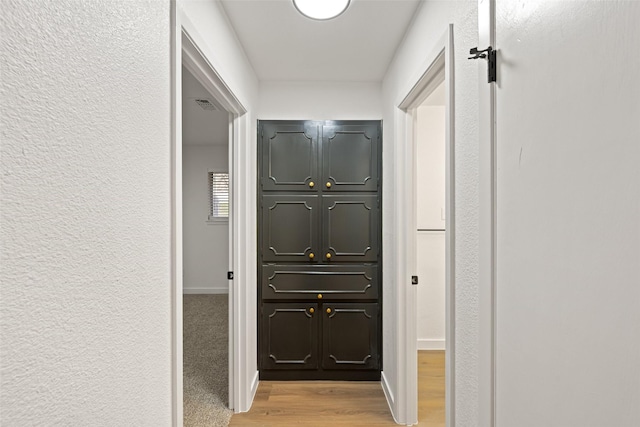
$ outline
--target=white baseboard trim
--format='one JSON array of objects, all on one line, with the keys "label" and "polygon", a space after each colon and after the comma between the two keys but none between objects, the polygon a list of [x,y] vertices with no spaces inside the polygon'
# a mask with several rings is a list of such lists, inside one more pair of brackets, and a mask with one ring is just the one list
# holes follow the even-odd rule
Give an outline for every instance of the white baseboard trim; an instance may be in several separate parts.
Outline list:
[{"label": "white baseboard trim", "polygon": [[229,292],[228,288],[189,288],[183,287],[183,294],[228,294]]},{"label": "white baseboard trim", "polygon": [[259,384],[259,371],[256,371],[251,385],[250,396],[251,396],[247,410],[248,411],[251,407],[255,398]]},{"label": "white baseboard trim", "polygon": [[418,339],[417,346],[419,350],[445,350],[445,339]]},{"label": "white baseboard trim", "polygon": [[386,376],[383,370],[381,373],[381,385],[389,407],[392,416],[394,420],[397,424],[400,424],[397,419],[395,412],[395,399],[390,387]]}]

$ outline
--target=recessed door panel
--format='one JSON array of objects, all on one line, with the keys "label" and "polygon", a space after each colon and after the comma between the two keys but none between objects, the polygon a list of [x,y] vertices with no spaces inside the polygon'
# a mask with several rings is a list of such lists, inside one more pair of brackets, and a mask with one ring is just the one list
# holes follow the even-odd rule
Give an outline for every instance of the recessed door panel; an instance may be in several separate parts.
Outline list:
[{"label": "recessed door panel", "polygon": [[379,183],[378,148],[378,139],[379,127],[375,124],[364,124],[360,125],[325,125],[322,129],[322,165],[323,191],[376,191]]},{"label": "recessed door panel", "polygon": [[318,364],[317,356],[318,348],[318,304],[284,303],[282,304],[264,304],[262,316],[262,358],[261,363],[263,369],[316,369]]},{"label": "recessed door panel", "polygon": [[379,214],[378,199],[376,195],[338,195],[336,196],[323,196],[322,200],[323,212],[322,224],[323,242],[323,259],[327,262],[354,261],[363,262],[375,262],[378,256]]},{"label": "recessed door panel", "polygon": [[320,249],[318,243],[318,197],[310,195],[264,195],[262,202],[262,255],[264,261],[276,261],[280,262],[295,261],[306,261],[313,262],[317,261],[316,251]]},{"label": "recessed door panel", "polygon": [[378,304],[323,304],[322,322],[323,336],[322,363],[324,369],[374,369],[379,367],[377,346],[378,336]]},{"label": "recessed door panel", "polygon": [[318,141],[318,126],[311,124],[300,124],[274,123],[272,124],[264,124],[261,130],[262,150],[262,189],[268,191],[282,191],[286,190],[305,191],[318,191],[314,181],[318,179],[317,173]]},{"label": "recessed door panel", "polygon": [[323,301],[351,299],[377,299],[379,292],[378,267],[374,265],[345,265],[332,266],[328,265],[304,266],[270,264],[262,267],[262,299],[295,299],[308,298],[317,299],[320,294]]}]

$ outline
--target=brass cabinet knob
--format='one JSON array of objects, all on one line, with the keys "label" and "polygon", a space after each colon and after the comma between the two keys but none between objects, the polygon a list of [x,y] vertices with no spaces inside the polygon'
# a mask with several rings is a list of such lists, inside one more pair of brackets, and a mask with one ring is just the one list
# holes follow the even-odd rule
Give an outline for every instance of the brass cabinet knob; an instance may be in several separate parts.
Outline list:
[{"label": "brass cabinet knob", "polygon": [[331,259],[332,256],[331,253],[327,252],[326,255],[325,254],[327,260]]},{"label": "brass cabinet knob", "polygon": [[331,308],[327,308],[326,311],[329,315],[331,312]]},{"label": "brass cabinet knob", "polygon": [[310,308],[309,311],[309,313],[313,314],[315,312],[314,308]]},{"label": "brass cabinet knob", "polygon": [[327,182],[326,184],[326,188],[331,188],[332,185],[331,182]]},{"label": "brass cabinet knob", "polygon": [[309,182],[308,186],[311,188],[315,187],[313,186],[315,185],[313,181]]},{"label": "brass cabinet knob", "polygon": [[308,256],[310,260],[313,260],[315,257],[314,253],[312,251]]},{"label": "brass cabinet knob", "polygon": [[322,294],[318,294],[317,297],[318,299],[322,299],[323,297],[323,295]]}]

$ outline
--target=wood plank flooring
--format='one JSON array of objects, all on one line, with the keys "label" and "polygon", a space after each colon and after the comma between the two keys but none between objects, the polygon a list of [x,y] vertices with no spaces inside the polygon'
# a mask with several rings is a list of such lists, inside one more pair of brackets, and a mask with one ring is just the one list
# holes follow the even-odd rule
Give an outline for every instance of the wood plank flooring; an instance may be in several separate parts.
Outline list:
[{"label": "wood plank flooring", "polygon": [[[374,426],[396,426],[389,409],[379,382],[296,381],[261,381],[251,410],[246,413],[233,415],[229,426],[262,426],[266,427],[313,426],[351,426],[355,427]],[[418,357],[419,385],[419,426],[444,427],[444,351],[420,351]]]}]

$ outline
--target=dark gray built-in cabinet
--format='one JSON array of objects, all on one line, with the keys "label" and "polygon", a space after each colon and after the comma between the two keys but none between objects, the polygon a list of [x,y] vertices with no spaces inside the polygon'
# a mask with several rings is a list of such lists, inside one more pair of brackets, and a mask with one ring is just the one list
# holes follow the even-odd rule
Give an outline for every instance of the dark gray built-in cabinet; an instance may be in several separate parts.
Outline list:
[{"label": "dark gray built-in cabinet", "polygon": [[259,286],[258,293],[259,349],[258,360],[261,379],[324,379],[379,380],[381,368],[381,134],[381,121],[258,121],[258,186]]}]

